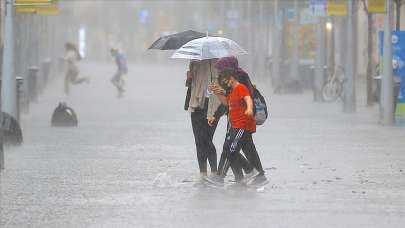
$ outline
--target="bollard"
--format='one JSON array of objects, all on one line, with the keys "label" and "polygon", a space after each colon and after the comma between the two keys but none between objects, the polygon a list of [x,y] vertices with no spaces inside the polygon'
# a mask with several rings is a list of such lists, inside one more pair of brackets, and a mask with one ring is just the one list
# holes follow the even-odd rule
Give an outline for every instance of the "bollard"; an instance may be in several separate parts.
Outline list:
[{"label": "bollard", "polygon": [[21,97],[22,97],[21,95],[23,91],[23,78],[18,76],[16,78],[16,85],[17,97],[16,101],[17,103],[17,117],[16,117],[18,122],[20,122],[21,104],[22,106]]},{"label": "bollard", "polygon": [[50,71],[51,65],[51,60],[50,58],[46,58],[42,63],[41,68],[42,66],[42,78],[41,82],[39,86],[40,92],[42,93],[46,87],[48,83]]},{"label": "bollard", "polygon": [[27,90],[28,88],[27,94],[29,98],[29,101],[35,102],[35,104],[38,100],[38,74],[39,68],[34,66],[33,66],[29,68],[28,72],[27,85]]},{"label": "bollard", "polygon": [[18,97],[19,101],[19,109],[20,109],[19,113],[29,114],[29,108],[30,102],[29,104],[28,88],[27,83],[28,85],[28,77],[23,80],[22,78],[20,81],[20,85]]}]

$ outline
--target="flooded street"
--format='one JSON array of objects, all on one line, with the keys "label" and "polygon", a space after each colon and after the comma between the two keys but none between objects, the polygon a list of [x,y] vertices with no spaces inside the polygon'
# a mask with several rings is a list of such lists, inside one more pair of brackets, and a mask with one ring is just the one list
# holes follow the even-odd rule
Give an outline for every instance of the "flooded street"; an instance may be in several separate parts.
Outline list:
[{"label": "flooded street", "polygon": [[[90,77],[90,83],[73,87],[69,98],[63,94],[63,77],[52,75],[54,79],[37,104],[31,104],[29,115],[23,115],[24,143],[20,148],[5,148],[6,169],[0,173],[0,227],[14,227],[293,227],[403,227],[405,223],[405,160],[403,130],[399,127],[383,127],[376,124],[378,107],[369,108],[359,107],[356,114],[341,114],[341,103],[312,103],[312,93],[307,92],[298,95],[274,96],[264,83],[258,85],[268,99],[270,116],[265,125],[259,126],[254,138],[270,183],[264,189],[222,190],[198,186],[198,169],[189,113],[183,110],[186,89],[184,83],[187,66],[185,61],[172,60],[169,64],[130,64],[124,98],[117,98],[115,88],[109,83],[115,68],[113,64],[83,63],[82,74]],[[50,128],[51,113],[60,101],[64,101],[76,111],[80,122],[77,128]],[[222,118],[214,139],[219,156],[225,134],[225,119]],[[233,177],[230,172],[225,184],[230,185]]]}]

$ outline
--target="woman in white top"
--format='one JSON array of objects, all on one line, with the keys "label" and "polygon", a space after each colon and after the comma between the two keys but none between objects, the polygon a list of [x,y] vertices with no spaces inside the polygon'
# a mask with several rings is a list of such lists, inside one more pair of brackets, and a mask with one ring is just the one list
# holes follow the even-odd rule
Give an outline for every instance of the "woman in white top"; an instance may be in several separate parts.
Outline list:
[{"label": "woman in white top", "polygon": [[64,58],[67,64],[67,70],[65,76],[65,81],[64,85],[65,93],[66,94],[68,95],[70,91],[69,87],[70,83],[73,84],[79,84],[83,82],[89,82],[89,79],[86,77],[79,78],[78,76],[80,71],[78,67],[77,62],[82,59],[82,58],[75,45],[71,43],[67,42],[65,45],[65,56]]}]

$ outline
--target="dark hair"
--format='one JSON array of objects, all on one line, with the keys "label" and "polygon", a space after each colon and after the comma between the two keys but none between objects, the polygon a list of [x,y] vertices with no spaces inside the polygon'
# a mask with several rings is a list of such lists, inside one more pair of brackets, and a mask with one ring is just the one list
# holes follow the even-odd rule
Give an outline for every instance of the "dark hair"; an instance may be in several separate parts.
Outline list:
[{"label": "dark hair", "polygon": [[230,80],[229,79],[232,77],[237,80],[239,79],[237,72],[233,69],[231,68],[226,68],[224,69],[220,72],[218,74],[218,81],[220,82],[224,79]]}]

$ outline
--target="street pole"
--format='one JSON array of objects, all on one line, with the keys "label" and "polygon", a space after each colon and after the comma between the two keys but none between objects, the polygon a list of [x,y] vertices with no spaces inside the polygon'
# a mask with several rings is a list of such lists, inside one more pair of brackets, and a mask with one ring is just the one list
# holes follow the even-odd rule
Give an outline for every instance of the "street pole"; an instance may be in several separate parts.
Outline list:
[{"label": "street pole", "polygon": [[273,15],[274,15],[273,21],[272,38],[272,81],[271,79],[273,89],[279,89],[280,83],[280,43],[279,39],[280,35],[280,25],[278,9],[279,8],[279,4],[278,0],[274,0],[274,8],[273,6],[274,11]]},{"label": "street pole", "polygon": [[254,25],[253,20],[253,7],[252,0],[246,0],[246,2],[247,6],[246,6],[248,21],[248,32],[247,36],[248,48],[249,57],[248,55],[248,71],[251,76],[256,77],[257,77],[256,73],[256,69],[254,67],[254,61],[257,55],[257,54],[254,47],[255,47],[254,42],[255,35],[254,35],[257,30],[257,25]]},{"label": "street pole", "polygon": [[4,30],[4,37],[3,60],[2,68],[3,76],[2,74],[1,93],[1,110],[15,118],[17,118],[16,90],[16,79],[14,73],[14,33],[13,28],[14,12],[13,0],[6,0],[6,6]]},{"label": "street pole", "polygon": [[395,0],[396,6],[396,31],[400,31],[401,27],[401,12],[402,0]]},{"label": "street pole", "polygon": [[354,21],[353,17],[354,13],[354,0],[348,0],[348,8],[347,31],[347,37],[346,44],[347,42],[346,57],[346,62],[345,81],[343,85],[344,87],[343,108],[343,112],[348,112],[348,113],[357,111],[356,110],[355,87],[354,79],[355,75],[354,64],[355,58],[354,31]]},{"label": "street pole", "polygon": [[[298,48],[299,42],[299,13],[298,0],[294,0],[294,14],[295,12],[294,19],[294,29],[293,44],[292,63],[291,79],[295,82],[299,83],[298,70],[299,72],[299,46]],[[301,88],[296,88],[299,89]]]},{"label": "street pole", "polygon": [[315,74],[313,92],[314,90],[314,101],[317,102],[321,102],[323,101],[322,94],[322,88],[324,84],[324,77],[325,55],[325,18],[323,17],[319,17],[318,19],[317,32],[317,38],[318,44],[316,53],[315,68]]},{"label": "street pole", "polygon": [[[16,80],[14,74],[14,52],[13,21],[14,7],[13,0],[6,0],[5,3],[4,33],[3,56],[2,70],[1,97],[1,111],[7,113],[11,115],[15,118],[17,118],[16,93]],[[0,150],[0,170],[4,168],[3,135],[1,135]]]},{"label": "street pole", "polygon": [[394,125],[394,104],[393,106],[394,100],[393,86],[392,65],[392,43],[391,39],[392,35],[391,27],[393,18],[392,9],[392,0],[386,0],[386,13],[384,23],[384,41],[383,58],[384,62],[383,67],[383,73],[381,81],[381,91],[380,114],[380,123],[384,125]]},{"label": "street pole", "polygon": [[266,12],[266,3],[262,1],[258,1],[257,4],[256,2],[257,6],[256,8],[258,11],[259,16],[256,18],[256,22],[259,28],[255,37],[255,48],[257,51],[258,58],[257,56],[256,60],[257,64],[256,62],[255,68],[257,68],[256,75],[257,73],[257,78],[263,81],[267,78],[265,78],[266,67],[267,51],[268,53],[267,44],[267,39],[266,28],[267,26],[265,14]]},{"label": "street pole", "polygon": [[328,69],[336,69],[334,68],[335,44],[335,23],[336,25],[335,20],[331,20],[328,22],[332,24],[332,27],[327,28],[327,63]]},{"label": "street pole", "polygon": [[[265,83],[265,85],[269,85],[271,72],[270,71],[271,69],[269,63],[269,58],[271,53],[270,50],[271,50],[270,37],[271,26],[274,24],[272,18],[268,17],[268,15],[271,15],[270,6],[271,8],[271,2],[265,2],[264,5],[263,22],[264,28],[265,46],[264,56],[265,55],[263,74],[263,78]],[[271,23],[267,22],[271,21]]]},{"label": "street pole", "polygon": [[226,7],[227,2],[224,0],[223,0],[220,2],[221,8],[222,19],[222,23],[221,27],[222,33],[221,35],[227,34],[225,33],[227,32],[225,28],[226,28],[227,14],[227,10],[225,10],[230,8]]}]

